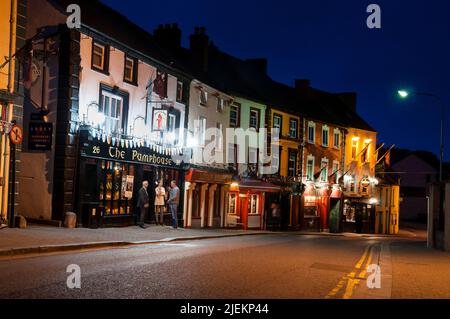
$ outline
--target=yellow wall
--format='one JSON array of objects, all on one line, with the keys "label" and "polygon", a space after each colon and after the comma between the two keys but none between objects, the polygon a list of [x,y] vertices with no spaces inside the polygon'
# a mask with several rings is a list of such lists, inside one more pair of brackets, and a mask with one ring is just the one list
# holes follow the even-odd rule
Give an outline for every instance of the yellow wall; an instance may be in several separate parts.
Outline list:
[{"label": "yellow wall", "polygon": [[380,186],[376,188],[376,194],[375,198],[378,200],[378,204],[376,206],[375,233],[380,234],[392,234],[390,235],[398,234],[399,230],[400,198],[400,187],[396,185],[388,185],[386,186]]},{"label": "yellow wall", "polygon": [[[366,176],[374,178],[375,176],[375,167],[377,159],[376,153],[377,147],[377,133],[353,128],[349,128],[346,135],[345,156],[345,167],[344,172],[350,170],[347,174],[347,176],[356,175],[356,182],[358,183]],[[361,152],[364,148],[364,144],[366,140],[372,140],[369,149],[369,161],[365,163],[361,163]],[[358,139],[357,158],[355,159],[352,158],[352,143],[353,139]],[[373,192],[373,188],[369,187],[369,197]],[[356,193],[360,193],[358,188]],[[348,189],[346,193],[350,193]]]},{"label": "yellow wall", "polygon": [[[274,114],[280,115],[282,118],[282,130],[280,138],[281,153],[280,156],[280,176],[284,177],[288,176],[288,163],[289,149],[296,150],[297,152],[297,173],[300,168],[299,166],[301,153],[299,148],[300,146],[300,139],[302,132],[300,117],[293,114],[287,113],[280,110],[276,108],[271,108],[270,113],[270,121],[273,127],[273,120]],[[297,139],[293,139],[289,137],[289,127],[290,119],[294,119],[298,121],[297,134]]]},{"label": "yellow wall", "polygon": [[[0,64],[3,64],[5,61],[4,57],[9,56],[10,32],[10,22],[11,0],[2,0],[0,3],[0,30],[1,34],[0,41]],[[6,89],[8,80],[8,64],[2,69],[0,71],[0,89]]]}]

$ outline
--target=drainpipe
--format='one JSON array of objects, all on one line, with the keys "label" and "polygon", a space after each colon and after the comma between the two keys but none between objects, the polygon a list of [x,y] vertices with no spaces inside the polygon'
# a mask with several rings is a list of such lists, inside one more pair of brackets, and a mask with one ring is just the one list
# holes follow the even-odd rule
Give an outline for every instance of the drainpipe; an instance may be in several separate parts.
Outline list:
[{"label": "drainpipe", "polygon": [[[3,153],[3,165],[0,166],[0,174],[3,178],[1,200],[0,207],[2,215],[5,214],[5,217],[8,209],[5,199],[7,199],[8,194],[7,190],[8,190],[9,177],[7,173],[9,168],[8,161],[9,154],[8,149],[8,137],[6,135],[2,136],[1,146]],[[15,35],[14,28],[15,24],[16,0],[11,0],[10,9],[10,29],[9,40],[8,72],[8,76],[7,89],[8,93],[12,94],[14,90],[13,85],[13,64],[12,57],[14,53],[14,45],[15,41],[14,36]],[[7,118],[1,120],[10,121],[12,114],[12,110],[11,103],[9,102],[5,105],[6,111],[1,113],[6,114]]]}]

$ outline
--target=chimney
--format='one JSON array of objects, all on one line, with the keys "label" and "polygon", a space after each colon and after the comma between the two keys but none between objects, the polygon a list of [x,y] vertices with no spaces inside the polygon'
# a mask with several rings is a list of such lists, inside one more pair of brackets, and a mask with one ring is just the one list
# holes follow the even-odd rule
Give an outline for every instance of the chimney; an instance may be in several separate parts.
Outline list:
[{"label": "chimney", "polygon": [[295,82],[295,89],[298,95],[308,95],[310,92],[310,80],[308,79],[296,79]]},{"label": "chimney", "polygon": [[357,93],[355,92],[346,92],[342,93],[336,93],[336,94],[349,109],[356,113],[357,109]]},{"label": "chimney", "polygon": [[176,23],[171,24],[160,24],[153,32],[155,39],[159,45],[161,45],[163,48],[174,49],[181,47],[181,38],[182,34],[181,30]]},{"label": "chimney", "polygon": [[247,59],[246,62],[249,66],[250,65],[263,74],[265,74],[266,76],[268,69],[268,62],[266,58],[255,58],[253,59]]},{"label": "chimney", "polygon": [[205,27],[195,27],[194,33],[190,37],[190,49],[193,60],[202,71],[206,73],[208,66],[208,57],[209,41],[209,37],[206,33]]}]

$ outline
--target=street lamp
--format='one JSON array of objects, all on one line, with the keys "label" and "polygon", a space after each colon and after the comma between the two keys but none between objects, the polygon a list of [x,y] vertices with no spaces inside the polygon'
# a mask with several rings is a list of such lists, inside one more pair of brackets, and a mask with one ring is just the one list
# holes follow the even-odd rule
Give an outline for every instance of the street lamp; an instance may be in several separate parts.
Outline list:
[{"label": "street lamp", "polygon": [[437,95],[432,93],[418,92],[411,92],[411,93],[405,90],[399,90],[398,93],[399,96],[404,99],[409,97],[410,94],[414,94],[420,96],[425,96],[434,98],[438,103],[441,109],[441,115],[440,148],[440,161],[439,178],[439,182],[443,182],[443,172],[444,150],[444,118],[445,114],[444,109],[444,105],[441,98]]}]

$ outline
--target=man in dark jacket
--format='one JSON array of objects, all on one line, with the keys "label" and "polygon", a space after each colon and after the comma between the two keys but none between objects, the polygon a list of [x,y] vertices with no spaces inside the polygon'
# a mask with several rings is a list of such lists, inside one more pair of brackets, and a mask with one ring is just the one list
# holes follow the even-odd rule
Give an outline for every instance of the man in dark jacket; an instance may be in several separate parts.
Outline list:
[{"label": "man in dark jacket", "polygon": [[137,208],[139,208],[139,218],[138,223],[139,227],[146,229],[145,228],[145,221],[146,213],[149,207],[150,198],[149,197],[147,189],[149,184],[148,181],[143,181],[142,185],[143,185],[141,189],[139,191],[138,197]]}]

